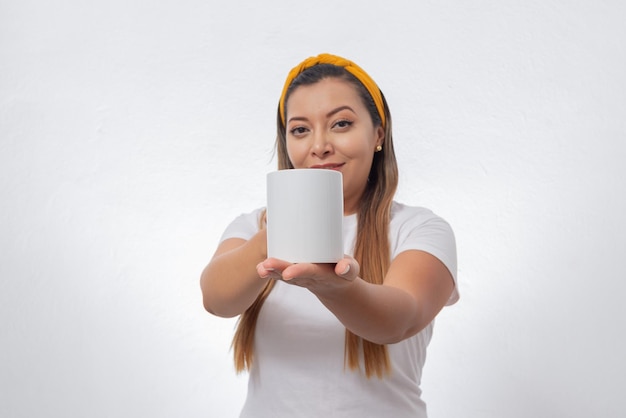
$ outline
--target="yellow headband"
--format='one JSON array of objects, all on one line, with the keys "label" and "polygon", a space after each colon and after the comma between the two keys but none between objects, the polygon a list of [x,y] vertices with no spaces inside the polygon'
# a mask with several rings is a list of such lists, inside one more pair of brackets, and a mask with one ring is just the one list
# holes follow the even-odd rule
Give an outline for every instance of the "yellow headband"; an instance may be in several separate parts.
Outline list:
[{"label": "yellow headband", "polygon": [[370,94],[374,101],[380,117],[383,128],[385,125],[385,115],[382,95],[379,88],[371,77],[362,69],[353,62],[335,55],[327,54],[321,54],[317,56],[308,58],[290,71],[288,75],[280,98],[279,107],[280,116],[284,126],[285,124],[285,114],[284,109],[286,92],[293,81],[299,74],[309,68],[319,64],[330,64],[344,68],[361,82]]}]

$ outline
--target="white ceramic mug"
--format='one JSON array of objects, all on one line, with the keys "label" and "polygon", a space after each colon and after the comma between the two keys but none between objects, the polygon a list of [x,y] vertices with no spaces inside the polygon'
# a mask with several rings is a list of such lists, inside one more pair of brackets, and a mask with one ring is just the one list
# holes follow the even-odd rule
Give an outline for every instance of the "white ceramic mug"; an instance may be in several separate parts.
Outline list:
[{"label": "white ceramic mug", "polygon": [[268,256],[295,263],[334,263],[343,258],[343,236],[342,232],[343,214],[343,191],[342,176],[340,172],[322,169],[291,169],[271,172],[267,174],[267,244]]}]

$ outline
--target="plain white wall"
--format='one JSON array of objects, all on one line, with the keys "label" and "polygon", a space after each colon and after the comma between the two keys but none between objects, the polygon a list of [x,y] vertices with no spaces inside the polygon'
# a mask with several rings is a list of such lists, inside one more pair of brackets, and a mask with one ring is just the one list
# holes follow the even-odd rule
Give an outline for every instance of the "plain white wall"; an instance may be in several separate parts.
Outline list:
[{"label": "plain white wall", "polygon": [[458,240],[461,301],[440,314],[426,364],[423,388],[432,418],[569,417],[623,417],[626,413],[624,272],[620,263],[625,257],[626,59],[626,3],[619,1],[464,1],[364,3],[360,1],[262,2],[109,0],[105,2],[0,0],[0,417],[235,417],[245,394],[245,376],[235,377],[228,348],[235,320],[215,319],[202,310],[198,279],[227,223],[236,215],[264,204],[264,176],[276,166],[271,153],[277,98],[288,70],[302,59],[324,51],[344,55],[367,69],[384,91],[392,109],[401,176],[398,200],[431,208],[452,223]]}]

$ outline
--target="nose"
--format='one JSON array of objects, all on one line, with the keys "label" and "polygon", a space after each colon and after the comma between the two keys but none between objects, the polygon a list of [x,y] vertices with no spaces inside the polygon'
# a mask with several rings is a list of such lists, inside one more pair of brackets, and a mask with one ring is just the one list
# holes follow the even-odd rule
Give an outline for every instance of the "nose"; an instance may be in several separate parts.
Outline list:
[{"label": "nose", "polygon": [[333,149],[331,141],[326,132],[317,132],[314,137],[314,141],[311,147],[311,153],[316,156],[320,158],[331,154]]}]

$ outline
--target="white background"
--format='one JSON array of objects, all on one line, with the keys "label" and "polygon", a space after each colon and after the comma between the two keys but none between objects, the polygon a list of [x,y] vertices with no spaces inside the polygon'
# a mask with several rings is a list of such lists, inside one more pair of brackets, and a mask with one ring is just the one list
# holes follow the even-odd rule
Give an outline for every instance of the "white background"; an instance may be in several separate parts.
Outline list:
[{"label": "white background", "polygon": [[276,166],[272,154],[278,96],[288,70],[307,57],[325,51],[349,57],[367,70],[383,89],[392,110],[401,178],[398,201],[429,207],[451,223],[457,235],[461,301],[440,314],[424,374],[423,391],[432,418],[623,417],[626,413],[626,361],[624,283],[626,188],[626,3],[619,1],[363,1],[268,2],[141,0],[78,1],[0,0],[0,417],[236,417],[245,394],[245,376],[235,377],[228,348],[235,320],[216,319],[203,311],[198,279],[227,223],[235,216],[264,204],[265,174]]}]

